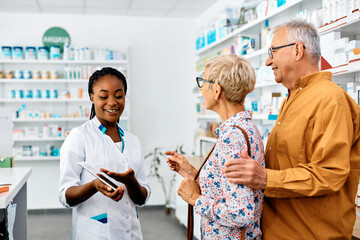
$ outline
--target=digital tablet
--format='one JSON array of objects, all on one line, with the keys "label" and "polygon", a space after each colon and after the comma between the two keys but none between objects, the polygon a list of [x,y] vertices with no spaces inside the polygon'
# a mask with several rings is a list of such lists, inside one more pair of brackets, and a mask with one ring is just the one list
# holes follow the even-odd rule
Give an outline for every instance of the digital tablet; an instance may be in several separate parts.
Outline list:
[{"label": "digital tablet", "polygon": [[[96,171],[92,166],[85,162],[78,162],[78,164],[88,171],[90,173],[95,177],[108,186],[111,187],[112,191],[115,191],[118,187],[109,176],[104,173],[100,171]],[[96,175],[99,174],[100,174],[100,176]]]}]

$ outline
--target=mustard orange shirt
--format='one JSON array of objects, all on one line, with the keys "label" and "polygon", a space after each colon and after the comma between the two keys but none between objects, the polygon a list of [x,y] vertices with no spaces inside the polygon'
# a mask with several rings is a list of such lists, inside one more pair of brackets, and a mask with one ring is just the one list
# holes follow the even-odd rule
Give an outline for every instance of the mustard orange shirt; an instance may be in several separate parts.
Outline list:
[{"label": "mustard orange shirt", "polygon": [[356,215],[355,210],[355,199],[359,180],[360,162],[360,108],[347,93],[331,81],[331,72],[319,72],[297,79],[292,93],[283,101],[278,118],[268,140],[265,156],[265,162],[267,169],[267,183],[262,221],[263,239],[350,239]]}]

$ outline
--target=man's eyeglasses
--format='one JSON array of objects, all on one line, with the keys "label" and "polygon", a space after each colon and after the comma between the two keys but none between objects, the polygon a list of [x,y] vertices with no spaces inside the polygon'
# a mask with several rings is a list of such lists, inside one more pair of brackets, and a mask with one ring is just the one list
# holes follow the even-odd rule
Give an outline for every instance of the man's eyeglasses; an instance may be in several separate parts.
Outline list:
[{"label": "man's eyeglasses", "polygon": [[[281,49],[282,48],[295,45],[297,43],[293,43],[289,44],[276,47],[272,47],[271,49],[271,46],[268,50],[268,56],[271,58],[269,59],[273,59],[273,50]],[[305,45],[304,48],[305,50]]]},{"label": "man's eyeglasses", "polygon": [[199,88],[201,88],[202,87],[204,82],[207,82],[211,84],[213,84],[215,83],[204,79],[201,77],[196,77],[196,81]]}]

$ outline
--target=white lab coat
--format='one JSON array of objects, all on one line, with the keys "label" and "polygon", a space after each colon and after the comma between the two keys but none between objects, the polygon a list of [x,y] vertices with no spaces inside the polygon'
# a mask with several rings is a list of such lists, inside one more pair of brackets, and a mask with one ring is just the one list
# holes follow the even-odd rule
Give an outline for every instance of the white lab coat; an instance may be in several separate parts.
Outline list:
[{"label": "white lab coat", "polygon": [[[109,136],[102,133],[99,128],[102,123],[95,117],[82,125],[73,129],[62,145],[60,153],[60,172],[59,195],[60,202],[66,207],[70,207],[66,201],[65,192],[69,187],[82,185],[91,181],[95,178],[77,163],[84,160],[96,169],[104,168],[111,171],[120,172],[124,172],[131,168],[135,171],[136,177],[141,186],[145,187],[148,193],[146,203],[150,195],[150,190],[147,180],[144,167],[144,159],[141,146],[137,137],[129,132],[125,131],[123,139],[125,143],[123,154]],[[84,202],[73,207],[72,228],[71,240],[95,240],[99,239],[116,240],[122,239],[129,240],[142,239],[141,229],[134,204],[126,191],[123,197],[118,203],[98,192]],[[107,213],[108,223],[103,223],[90,218],[105,213]]]}]

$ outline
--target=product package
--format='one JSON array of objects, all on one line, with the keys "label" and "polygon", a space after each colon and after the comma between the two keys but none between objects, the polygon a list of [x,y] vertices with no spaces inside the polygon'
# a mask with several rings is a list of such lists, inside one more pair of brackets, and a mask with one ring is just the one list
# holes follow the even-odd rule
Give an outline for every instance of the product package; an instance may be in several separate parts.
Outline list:
[{"label": "product package", "polygon": [[35,60],[36,58],[36,47],[26,47],[25,50],[25,59],[30,60]]},{"label": "product package", "polygon": [[238,36],[235,37],[235,54],[240,56],[241,55],[245,55],[255,51],[255,39],[251,37],[238,35]]},{"label": "product package", "polygon": [[12,58],[15,59],[23,59],[24,56],[23,51],[23,47],[19,46],[14,46],[13,49],[12,54]]},{"label": "product package", "polygon": [[60,47],[58,46],[51,46],[50,49],[50,59],[53,60],[59,60],[60,58]]},{"label": "product package", "polygon": [[12,57],[12,47],[8,46],[2,46],[1,49],[1,58],[4,59],[11,59]]},{"label": "product package", "polygon": [[196,50],[198,50],[204,47],[205,47],[205,34],[204,29],[200,29],[198,32],[196,40]]},{"label": "product package", "polygon": [[47,47],[38,47],[38,50],[37,55],[39,56],[37,56],[39,60],[47,60],[49,59],[48,55],[49,57],[49,52]]},{"label": "product package", "polygon": [[207,46],[208,45],[216,41],[217,40],[216,37],[217,34],[216,21],[215,22],[214,20],[210,22],[207,29],[207,40],[206,38],[207,42]]}]

